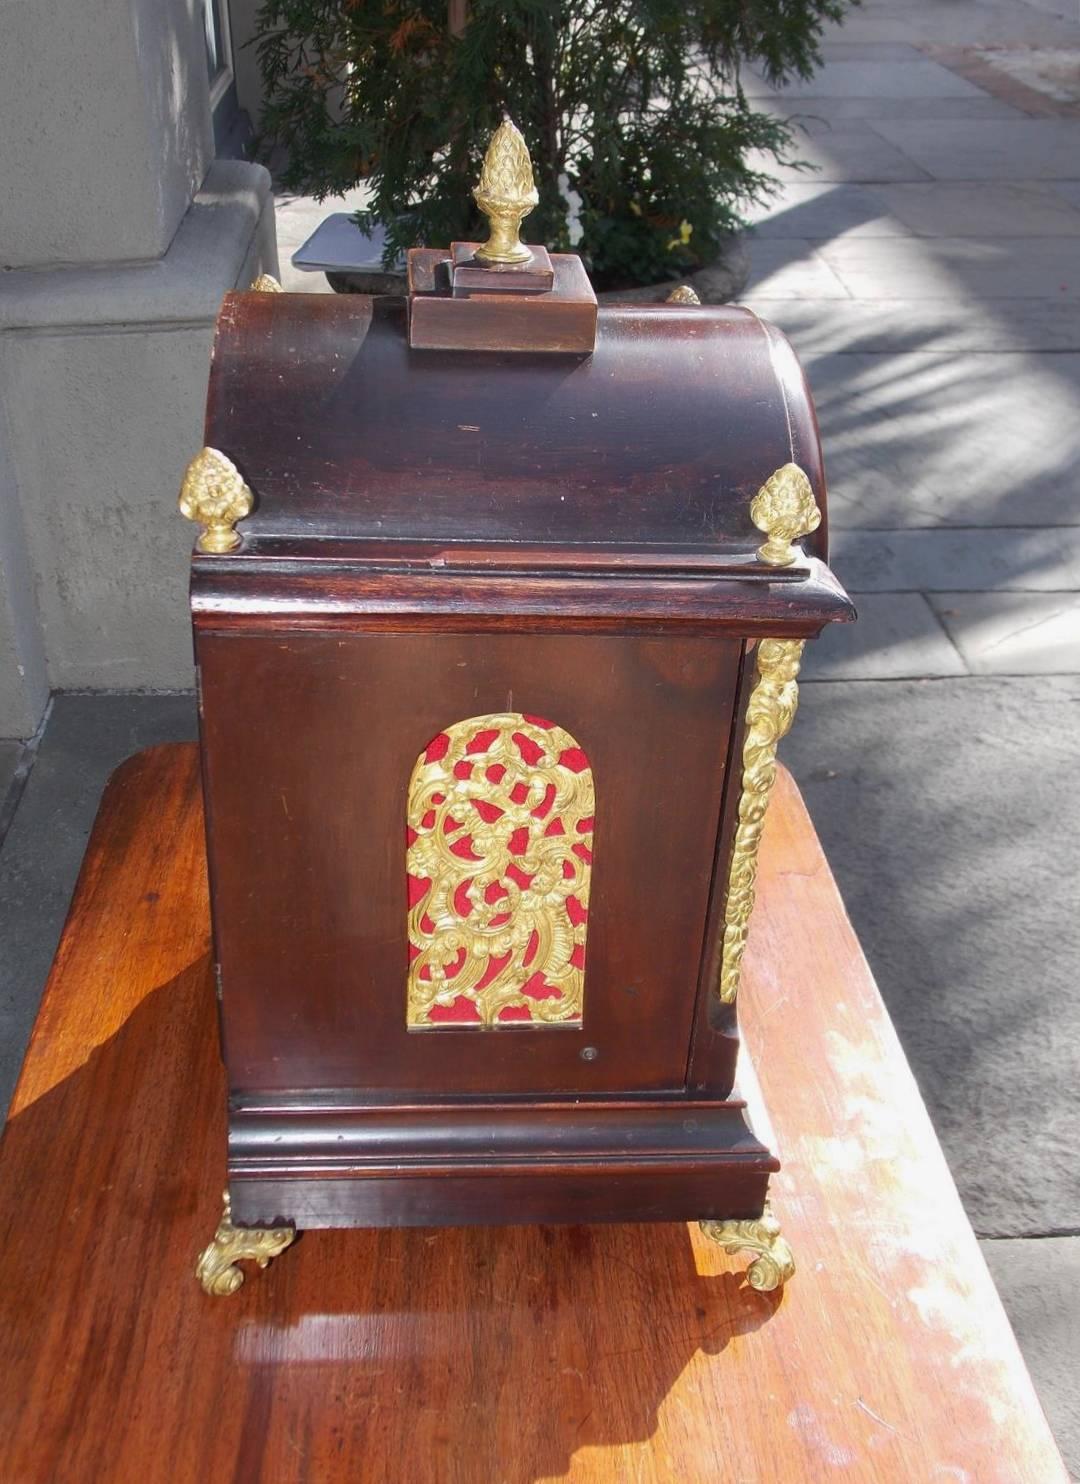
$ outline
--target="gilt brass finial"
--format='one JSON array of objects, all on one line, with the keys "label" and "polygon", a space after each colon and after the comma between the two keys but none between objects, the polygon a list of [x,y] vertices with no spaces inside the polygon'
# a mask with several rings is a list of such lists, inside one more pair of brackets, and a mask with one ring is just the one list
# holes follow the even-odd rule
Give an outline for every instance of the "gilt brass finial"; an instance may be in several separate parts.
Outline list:
[{"label": "gilt brass finial", "polygon": [[272,275],[268,273],[260,273],[251,284],[251,291],[258,292],[283,293],[282,284]]},{"label": "gilt brass finial", "polygon": [[701,301],[696,291],[688,284],[681,284],[672,290],[665,302],[671,304],[690,305],[701,306]]},{"label": "gilt brass finial", "polygon": [[750,515],[754,525],[769,538],[758,550],[758,558],[769,566],[789,566],[795,561],[798,553],[792,543],[817,529],[821,521],[821,513],[816,503],[810,481],[802,469],[794,463],[788,463],[774,472],[757,493],[750,505]]},{"label": "gilt brass finial", "polygon": [[196,550],[206,553],[226,553],[240,545],[242,539],[235,529],[236,522],[249,514],[254,507],[254,496],[234,464],[221,451],[205,446],[188,465],[182,484],[178,502],[180,513],[202,526],[203,530],[196,543]]},{"label": "gilt brass finial", "polygon": [[529,248],[520,241],[521,221],[538,203],[530,156],[522,135],[508,118],[497,129],[487,150],[479,182],[473,192],[477,205],[490,222],[489,240],[476,251],[475,255],[482,263],[511,264],[528,261],[531,256]]}]

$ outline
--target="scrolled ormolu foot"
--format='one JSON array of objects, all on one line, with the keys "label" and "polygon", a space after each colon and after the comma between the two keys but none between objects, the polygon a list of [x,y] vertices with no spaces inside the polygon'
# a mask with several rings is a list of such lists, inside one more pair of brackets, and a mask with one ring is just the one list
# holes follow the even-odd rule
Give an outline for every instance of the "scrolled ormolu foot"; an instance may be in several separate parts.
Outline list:
[{"label": "scrolled ormolu foot", "polygon": [[779,1224],[767,1202],[762,1215],[759,1219],[725,1220],[702,1220],[699,1224],[704,1235],[730,1252],[745,1250],[758,1254],[747,1269],[747,1281],[757,1291],[770,1292],[781,1288],[795,1274],[795,1262],[789,1245],[782,1235]]},{"label": "scrolled ormolu foot", "polygon": [[286,1226],[272,1229],[235,1227],[232,1222],[230,1197],[226,1189],[223,1214],[212,1240],[198,1258],[195,1274],[205,1291],[212,1296],[227,1296],[237,1291],[244,1281],[244,1273],[236,1264],[243,1260],[253,1260],[261,1268],[266,1268],[270,1260],[286,1249],[296,1238],[295,1226]]}]

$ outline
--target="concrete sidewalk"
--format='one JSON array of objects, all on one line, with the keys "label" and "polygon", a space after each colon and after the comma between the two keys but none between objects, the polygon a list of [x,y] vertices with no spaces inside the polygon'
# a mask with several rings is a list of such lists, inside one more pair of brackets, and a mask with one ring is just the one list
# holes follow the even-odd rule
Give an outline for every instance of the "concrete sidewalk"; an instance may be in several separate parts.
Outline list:
[{"label": "concrete sidewalk", "polygon": [[828,37],[825,66],[813,80],[778,93],[759,82],[752,91],[797,124],[799,154],[819,167],[812,174],[785,168],[779,196],[756,216],[748,303],[788,332],[804,360],[820,413],[830,484],[834,564],[861,611],[858,628],[834,631],[808,652],[802,712],[786,747],[913,1066],[1063,1450],[1080,1475],[1080,1105],[1080,854],[1075,797],[1080,741],[1080,22],[1019,1],[868,0]]},{"label": "concrete sidewalk", "polygon": [[[1080,849],[1073,790],[1080,745],[1080,20],[1055,13],[1054,0],[867,0],[826,41],[827,64],[814,80],[777,94],[759,81],[752,90],[799,125],[799,154],[820,166],[812,174],[785,168],[780,195],[757,215],[749,303],[788,332],[803,357],[820,410],[830,481],[835,566],[860,606],[859,626],[839,628],[808,651],[800,717],[785,745],[910,1058],[1063,1450],[1080,1476],[1080,1184],[1076,1175],[1080,1073]],[[193,707],[182,697],[59,697],[0,856],[0,1098],[7,1099],[106,772],[147,741],[193,734]],[[278,205],[282,265],[319,219],[341,204],[286,200]],[[0,768],[27,770],[32,755],[0,743]],[[294,285],[321,292],[326,283],[313,274]]]}]

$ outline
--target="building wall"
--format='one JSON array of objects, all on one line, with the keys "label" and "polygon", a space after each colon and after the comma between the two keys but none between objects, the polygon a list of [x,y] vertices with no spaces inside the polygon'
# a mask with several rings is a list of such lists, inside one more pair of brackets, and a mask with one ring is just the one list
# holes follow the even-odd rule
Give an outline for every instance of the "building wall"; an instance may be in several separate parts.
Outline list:
[{"label": "building wall", "polygon": [[153,258],[165,252],[211,160],[212,137],[201,11],[193,0],[94,0],[93,4],[72,5],[68,0],[7,0],[0,8],[4,58],[0,113],[5,141],[2,261],[9,267]]},{"label": "building wall", "polygon": [[12,455],[14,442],[5,400],[0,389],[0,736],[30,736],[48,700],[47,670],[24,525]]},{"label": "building wall", "polygon": [[223,294],[278,266],[268,172],[246,161],[215,160],[199,0],[100,0],[77,7],[54,0],[0,0],[0,135],[5,141],[0,168],[0,260],[10,271],[0,275],[0,736],[29,736],[52,688],[188,687],[192,680],[185,588],[192,528],[175,513],[176,494],[186,461],[198,450],[213,322]]}]

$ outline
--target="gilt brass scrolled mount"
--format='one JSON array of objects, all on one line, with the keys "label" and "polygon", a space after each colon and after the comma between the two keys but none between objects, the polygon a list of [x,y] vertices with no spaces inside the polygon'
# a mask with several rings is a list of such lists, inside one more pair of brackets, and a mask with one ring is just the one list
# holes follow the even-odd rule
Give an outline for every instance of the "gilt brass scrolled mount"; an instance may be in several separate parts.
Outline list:
[{"label": "gilt brass scrolled mount", "polygon": [[196,1265],[195,1274],[205,1292],[211,1296],[224,1297],[235,1293],[244,1283],[244,1273],[236,1264],[243,1260],[252,1260],[261,1268],[266,1268],[271,1259],[277,1256],[295,1240],[296,1230],[292,1225],[275,1228],[241,1228],[232,1223],[230,1198],[227,1189],[223,1197],[223,1213],[213,1239],[200,1255]]},{"label": "gilt brass scrolled mount", "polygon": [[[769,800],[776,777],[778,744],[793,723],[798,703],[797,681],[805,640],[764,639],[756,647],[757,678],[748,704],[742,755],[742,782],[724,911],[724,932],[718,992],[721,1002],[732,1003],[737,997],[741,968],[755,897],[758,853]],[[819,527],[821,515],[806,474],[796,465],[790,463],[775,471],[760,489],[749,507],[754,524],[770,538],[758,551],[759,559],[771,565],[788,566],[798,555],[791,542]]]},{"label": "gilt brass scrolled mount", "polygon": [[729,1252],[747,1250],[756,1254],[747,1271],[747,1279],[751,1287],[760,1292],[771,1292],[781,1288],[795,1274],[795,1264],[791,1248],[782,1235],[779,1223],[767,1203],[760,1219],[730,1220],[702,1220],[699,1224],[703,1234]]},{"label": "gilt brass scrolled mount", "polygon": [[798,702],[797,677],[805,641],[766,640],[759,642],[756,653],[757,678],[748,706],[742,758],[742,786],[724,910],[724,935],[718,993],[722,1002],[733,1003],[737,997],[742,963],[755,897],[759,845],[769,801],[776,776],[778,743],[793,724]]}]

